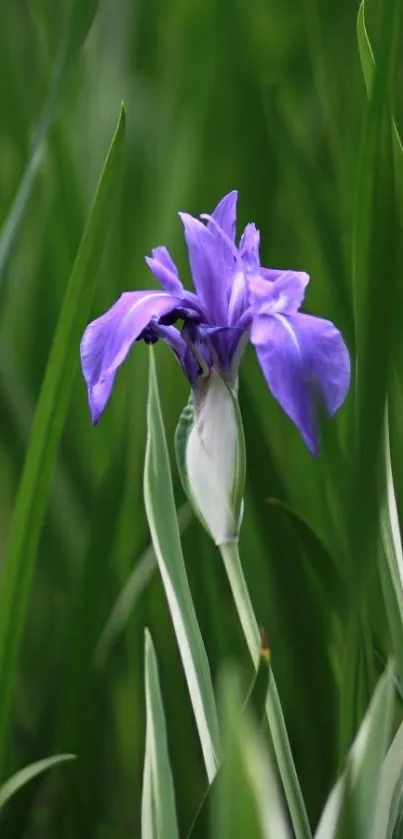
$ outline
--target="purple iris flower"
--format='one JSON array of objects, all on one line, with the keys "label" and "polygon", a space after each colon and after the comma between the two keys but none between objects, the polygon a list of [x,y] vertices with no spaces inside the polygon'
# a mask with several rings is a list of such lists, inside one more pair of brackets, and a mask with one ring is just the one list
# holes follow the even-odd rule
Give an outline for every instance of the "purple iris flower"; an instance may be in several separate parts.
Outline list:
[{"label": "purple iris flower", "polygon": [[[233,191],[224,197],[210,216],[204,215],[200,220],[185,213],[179,214],[183,224],[194,288],[194,293],[184,288],[173,260],[165,247],[156,247],[145,261],[161,285],[161,289],[125,292],[109,310],[86,327],[81,344],[81,363],[88,390],[89,404],[93,422],[97,422],[109,399],[117,369],[124,361],[132,344],[141,339],[151,343],[161,338],[170,347],[179,361],[193,388],[197,390],[200,377],[204,380],[214,368],[230,386],[235,386],[242,352],[248,340],[253,344],[266,381],[273,395],[296,425],[312,455],[317,452],[318,422],[318,403],[331,417],[345,400],[350,384],[350,358],[341,334],[330,321],[299,312],[310,277],[305,272],[262,268],[259,259],[259,233],[254,224],[247,224],[238,247],[235,242],[237,192]],[[173,324],[182,321],[181,330]]]}]

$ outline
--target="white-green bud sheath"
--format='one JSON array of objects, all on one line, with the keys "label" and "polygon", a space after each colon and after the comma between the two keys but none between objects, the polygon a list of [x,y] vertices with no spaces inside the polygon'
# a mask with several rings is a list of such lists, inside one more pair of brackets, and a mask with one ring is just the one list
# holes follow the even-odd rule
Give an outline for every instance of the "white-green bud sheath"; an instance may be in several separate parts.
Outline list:
[{"label": "white-green bud sheath", "polygon": [[176,449],[178,464],[185,490],[194,510],[218,546],[237,540],[241,523],[245,472],[245,450],[242,424],[236,395],[223,378],[213,369],[206,378],[199,378],[188,405],[180,418],[176,436]]}]

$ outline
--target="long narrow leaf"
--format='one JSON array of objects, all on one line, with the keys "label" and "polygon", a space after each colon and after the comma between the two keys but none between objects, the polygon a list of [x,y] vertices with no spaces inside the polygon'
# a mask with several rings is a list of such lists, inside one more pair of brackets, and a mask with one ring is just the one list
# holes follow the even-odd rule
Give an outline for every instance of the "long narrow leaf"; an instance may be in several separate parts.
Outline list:
[{"label": "long narrow leaf", "polygon": [[[305,806],[296,771],[274,676],[271,671],[266,702],[266,712],[276,758],[295,834],[296,839],[311,839],[311,832]],[[259,658],[260,634],[250,598],[236,543],[219,546],[248,648],[256,668]]]},{"label": "long narrow leaf", "polygon": [[11,696],[15,677],[19,648],[35,563],[38,542],[45,511],[55,458],[78,366],[78,349],[81,332],[88,318],[99,265],[111,215],[111,203],[116,189],[122,155],[125,130],[125,114],[122,108],[118,124],[107,156],[94,201],[65,295],[35,415],[27,454],[6,549],[0,596],[0,679],[2,687],[0,695],[0,768],[4,760],[4,749],[9,730]]},{"label": "long narrow leaf", "polygon": [[[98,666],[103,666],[110,651],[123,629],[139,598],[157,566],[154,548],[151,544],[139,558],[116,602],[104,627],[97,646],[94,657]],[[186,502],[178,511],[178,523],[181,534],[187,528],[192,518],[192,511]]]},{"label": "long narrow leaf", "polygon": [[57,110],[60,99],[75,62],[90,28],[100,0],[91,0],[83,4],[78,0],[70,0],[66,20],[62,29],[62,35],[55,63],[49,94],[44,106],[33,141],[29,158],[11,207],[0,234],[0,288],[2,285],[4,271],[7,266],[13,244],[18,233],[32,189],[41,159],[43,148]]},{"label": "long narrow leaf", "polygon": [[388,411],[386,409],[385,416],[384,439],[384,466],[386,489],[382,502],[381,515],[381,547],[379,559],[379,568],[390,629],[393,640],[398,670],[399,680],[403,682],[403,554],[397,506],[395,494],[390,451]]},{"label": "long narrow leaf", "polygon": [[388,668],[385,674],[381,677],[365,717],[349,754],[345,772],[332,791],[323,813],[315,835],[315,839],[330,839],[343,834],[338,832],[347,805],[359,837],[379,839],[384,835],[380,833],[382,790],[382,767],[389,739],[392,722],[394,685],[392,669]]},{"label": "long narrow leaf", "polygon": [[215,701],[208,662],[193,603],[183,558],[176,512],[167,446],[159,398],[153,351],[151,347],[150,355],[148,406],[147,410],[148,426],[144,479],[144,492],[146,511],[152,539],[176,635],[197,725],[209,781],[214,777],[220,758],[220,741]]},{"label": "long narrow leaf", "polygon": [[274,767],[269,752],[264,746],[264,741],[248,713],[239,714],[240,698],[237,680],[232,673],[226,673],[221,686],[221,709],[224,757],[211,798],[211,836],[215,839],[243,839],[248,836],[257,839],[290,839],[291,833]]},{"label": "long narrow leaf", "polygon": [[145,641],[145,675],[146,697],[146,718],[147,722],[145,768],[144,777],[142,814],[143,818],[143,834],[142,839],[179,839],[173,782],[168,752],[165,718],[158,674],[157,662],[155,652],[150,634],[146,630]]},{"label": "long narrow leaf", "polygon": [[75,759],[75,755],[65,754],[63,755],[58,755],[40,760],[23,768],[16,773],[1,786],[0,791],[0,809],[3,808],[10,798],[22,787],[37,776],[51,768],[61,763]]},{"label": "long narrow leaf", "polygon": [[[371,91],[375,68],[375,59],[366,26],[365,15],[365,5],[364,0],[361,1],[357,19],[357,36],[361,66],[368,97]],[[394,119],[392,119],[395,165],[396,177],[399,193],[401,212],[403,212],[403,147],[399,132]]]}]

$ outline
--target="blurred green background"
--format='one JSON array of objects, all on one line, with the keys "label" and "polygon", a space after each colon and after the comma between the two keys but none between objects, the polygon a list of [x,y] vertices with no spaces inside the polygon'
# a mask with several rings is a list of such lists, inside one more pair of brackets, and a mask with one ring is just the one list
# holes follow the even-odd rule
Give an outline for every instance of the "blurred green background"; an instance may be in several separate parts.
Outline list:
[{"label": "blurred green background", "polygon": [[[143,258],[154,245],[167,244],[185,277],[190,277],[177,211],[209,212],[228,190],[239,189],[239,228],[254,219],[261,231],[263,265],[309,271],[311,278],[305,309],[337,323],[354,357],[353,287],[354,194],[366,96],[356,44],[357,4],[348,0],[247,0],[111,0],[91,1],[16,0],[0,8],[0,223],[5,223],[26,165],[40,115],[52,116],[22,221],[6,259],[0,248],[0,550],[3,554],[35,408],[61,304],[100,171],[123,99],[128,112],[124,164],[91,316],[101,314],[122,291],[154,285]],[[91,427],[84,384],[78,374],[52,483],[30,599],[15,694],[8,771],[57,751],[75,752],[79,759],[24,789],[2,816],[5,837],[119,839],[139,835],[144,736],[143,627],[151,628],[158,656],[181,829],[188,829],[205,785],[200,749],[172,626],[158,573],[142,583],[152,560],[143,557],[149,541],[142,496],[148,348],[138,343],[117,378],[112,400],[97,428]],[[294,427],[269,394],[250,348],[241,371],[240,399],[245,429],[248,469],[241,554],[256,613],[267,631],[279,690],[310,819],[314,826],[391,646],[376,564],[377,543],[350,545],[354,459],[352,395],[324,435],[321,458],[312,460]],[[250,680],[250,663],[218,552],[185,509],[183,547],[191,588],[214,677],[223,661],[235,657]],[[188,396],[184,376],[166,348],[158,345],[156,354],[167,438],[172,444],[175,425]],[[128,580],[137,566],[136,598],[109,645],[102,632],[122,590],[134,601]],[[403,491],[403,464],[398,402],[392,402],[392,430],[396,492]],[[377,4],[372,0],[366,11],[371,37],[377,45]],[[384,319],[374,334],[380,348],[393,325]],[[377,450],[375,441],[365,480],[375,476]],[[173,463],[178,508],[185,502]],[[389,223],[378,206],[379,225]]]}]

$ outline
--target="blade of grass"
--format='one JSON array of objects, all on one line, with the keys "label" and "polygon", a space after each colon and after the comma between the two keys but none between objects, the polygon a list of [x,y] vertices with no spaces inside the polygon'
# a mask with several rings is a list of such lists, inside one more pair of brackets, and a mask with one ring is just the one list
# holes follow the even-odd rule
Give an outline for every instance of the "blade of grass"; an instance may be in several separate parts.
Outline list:
[{"label": "blade of grass", "polygon": [[[375,59],[366,26],[365,15],[365,5],[364,0],[361,0],[357,20],[357,36],[361,66],[368,97],[370,96],[371,92],[375,69]],[[393,140],[396,177],[400,202],[400,209],[402,215],[403,213],[403,146],[395,120],[392,117]]]},{"label": "blade of grass", "polygon": [[345,772],[332,791],[315,834],[315,839],[332,839],[337,836],[341,837],[346,835],[340,832],[341,824],[352,819],[357,831],[357,836],[378,839],[382,839],[379,830],[381,811],[380,805],[381,799],[382,767],[389,740],[393,717],[394,680],[392,668],[388,667],[385,673],[380,679],[360,729],[348,756]]},{"label": "blade of grass", "polygon": [[381,517],[381,546],[379,554],[379,569],[385,603],[397,664],[399,683],[403,684],[403,553],[398,514],[393,477],[390,450],[388,409],[385,413],[384,436],[384,467],[386,487],[382,498]]},{"label": "blade of grass", "polygon": [[[369,584],[376,572],[380,514],[378,482],[374,479],[381,457],[384,409],[389,376],[393,315],[397,302],[397,278],[396,263],[398,226],[393,164],[391,113],[395,44],[400,0],[393,0],[380,6],[379,51],[366,111],[358,162],[352,241],[352,270],[356,360],[355,405],[355,426],[350,435],[355,444],[350,461],[350,489],[346,511],[349,547],[346,556],[346,566],[350,573],[350,614],[344,668],[346,676],[343,682],[341,708],[341,757],[347,753],[372,690],[374,677],[371,629],[367,613]],[[361,674],[359,688],[350,674],[358,669]],[[385,296],[384,277],[388,276],[388,294]]]},{"label": "blade of grass", "polygon": [[264,747],[264,741],[253,720],[247,712],[240,715],[240,697],[238,680],[233,672],[226,672],[223,677],[220,689],[220,705],[223,733],[223,747],[225,756],[214,786],[211,811],[211,836],[216,839],[241,839],[248,837],[263,839],[290,839],[291,833],[276,775],[268,750]]},{"label": "blade of grass", "polygon": [[146,511],[152,540],[176,635],[195,716],[208,777],[211,782],[219,762],[221,749],[216,708],[209,666],[192,599],[183,558],[175,505],[167,446],[159,398],[153,351],[150,347],[149,388],[147,414],[148,429],[144,475],[144,494]]},{"label": "blade of grass", "polygon": [[[269,724],[274,749],[296,839],[311,839],[311,832],[305,806],[296,771],[274,676],[272,670],[269,685],[266,703],[266,713]],[[220,546],[220,550],[248,648],[255,666],[257,669],[259,659],[260,635],[244,576],[237,545],[233,543]]]},{"label": "blade of grass", "polygon": [[[151,544],[139,558],[112,610],[98,642],[94,657],[94,661],[98,667],[103,667],[107,657],[124,627],[138,600],[157,566],[154,548]],[[177,511],[179,529],[181,533],[186,530],[192,518],[192,511],[187,502]]]},{"label": "blade of grass", "polygon": [[38,542],[46,507],[53,467],[74,381],[78,366],[78,348],[80,334],[88,318],[103,246],[111,216],[111,204],[117,185],[123,148],[125,129],[125,113],[122,106],[118,124],[106,159],[90,214],[66,291],[34,419],[30,440],[7,543],[0,595],[0,677],[2,688],[0,699],[0,769],[4,769],[5,752],[9,730],[12,690],[15,678],[20,643],[35,564]]},{"label": "blade of grass", "polygon": [[143,839],[179,839],[174,790],[171,768],[169,760],[165,718],[159,680],[156,656],[151,636],[146,629],[145,640],[145,681],[146,703],[146,727],[145,783],[143,790],[143,816],[152,814],[149,821],[143,820]]},{"label": "blade of grass", "polygon": [[[377,526],[377,485],[373,480],[374,460],[379,457],[389,368],[391,323],[396,291],[396,256],[397,232],[391,132],[391,99],[397,22],[400,2],[393,0],[389,5],[382,4],[379,45],[379,59],[374,72],[363,133],[358,170],[353,238],[353,298],[356,336],[356,437],[357,445],[350,528],[355,559],[354,566],[358,572],[371,554],[367,547],[376,542],[374,530]],[[388,294],[385,295],[384,276],[388,276]]]},{"label": "blade of grass", "polygon": [[90,28],[98,6],[99,0],[92,0],[83,4],[78,0],[70,0],[66,20],[62,28],[62,36],[53,71],[53,75],[48,98],[45,103],[34,137],[30,154],[26,167],[13,202],[0,234],[0,288],[3,294],[4,271],[7,267],[13,244],[20,228],[38,169],[44,145],[56,113],[59,102],[78,56]]},{"label": "blade of grass", "polygon": [[61,763],[75,759],[75,755],[67,754],[54,756],[40,760],[24,768],[16,773],[0,787],[0,808],[1,810],[11,797],[22,787],[37,776],[51,768]]}]

